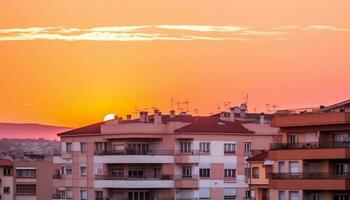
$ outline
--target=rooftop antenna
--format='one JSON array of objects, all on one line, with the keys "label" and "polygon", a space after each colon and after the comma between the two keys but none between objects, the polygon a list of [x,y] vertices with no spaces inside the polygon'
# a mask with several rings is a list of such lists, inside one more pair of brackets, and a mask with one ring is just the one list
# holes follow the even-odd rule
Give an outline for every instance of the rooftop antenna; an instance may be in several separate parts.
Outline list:
[{"label": "rooftop antenna", "polygon": [[243,104],[244,102],[247,106],[248,105],[248,101],[249,97],[247,93],[246,96],[245,96],[240,99],[244,100]]},{"label": "rooftop antenna", "polygon": [[227,101],[223,102],[223,104],[224,106],[226,111],[229,111],[229,109],[231,106],[230,107],[231,103],[230,101]]},{"label": "rooftop antenna", "polygon": [[219,105],[217,105],[217,109],[220,114],[221,110],[221,109]]},{"label": "rooftop antenna", "polygon": [[199,111],[196,107],[194,110],[194,111],[197,116],[199,112]]},{"label": "rooftop antenna", "polygon": [[186,111],[188,114],[189,110],[189,106],[190,102],[189,101],[185,101],[182,103],[186,104]]},{"label": "rooftop antenna", "polygon": [[182,104],[178,101],[176,101],[178,113],[180,112],[180,104]]},{"label": "rooftop antenna", "polygon": [[172,96],[171,101],[171,110],[174,110],[174,98]]},{"label": "rooftop antenna", "polygon": [[273,104],[273,106],[272,104],[273,110],[271,111],[276,112],[276,108],[279,106]]},{"label": "rooftop antenna", "polygon": [[270,108],[271,104],[267,104],[269,103],[265,104],[266,106],[266,108],[267,112],[271,112]]}]

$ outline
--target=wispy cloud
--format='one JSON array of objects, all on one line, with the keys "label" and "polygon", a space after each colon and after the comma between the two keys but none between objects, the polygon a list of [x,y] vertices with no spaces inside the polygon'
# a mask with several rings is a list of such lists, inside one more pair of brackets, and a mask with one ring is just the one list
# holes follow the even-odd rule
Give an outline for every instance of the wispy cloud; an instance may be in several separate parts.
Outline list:
[{"label": "wispy cloud", "polygon": [[340,28],[336,26],[326,25],[312,25],[308,26],[308,29],[325,30],[332,31],[342,31],[349,32],[350,30],[350,28]]},{"label": "wispy cloud", "polygon": [[184,41],[200,40],[211,41],[218,41],[235,40],[245,42],[255,40],[261,38],[271,38],[277,40],[288,39],[288,34],[298,30],[309,31],[315,30],[336,31],[350,31],[350,29],[327,25],[312,25],[306,26],[290,25],[274,27],[237,26],[225,26],[203,25],[140,25],[138,26],[118,26],[96,27],[87,28],[67,27],[37,27],[0,29],[0,41],[20,41],[43,40],[81,41],[157,41],[155,40]]},{"label": "wispy cloud", "polygon": [[219,26],[201,25],[157,25],[154,27],[159,29],[176,30],[185,30],[190,31],[209,32],[235,32],[249,29],[247,27],[237,26]]}]

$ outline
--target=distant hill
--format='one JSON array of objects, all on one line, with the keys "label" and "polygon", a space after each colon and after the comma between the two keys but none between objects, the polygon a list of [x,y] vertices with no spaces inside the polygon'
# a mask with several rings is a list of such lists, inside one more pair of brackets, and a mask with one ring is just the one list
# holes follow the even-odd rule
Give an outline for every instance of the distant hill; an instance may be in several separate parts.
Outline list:
[{"label": "distant hill", "polygon": [[58,138],[56,134],[62,132],[72,129],[70,128],[53,126],[29,123],[22,124],[18,123],[0,123],[0,138],[18,138],[22,139],[29,138],[39,138],[52,139],[56,139]]}]

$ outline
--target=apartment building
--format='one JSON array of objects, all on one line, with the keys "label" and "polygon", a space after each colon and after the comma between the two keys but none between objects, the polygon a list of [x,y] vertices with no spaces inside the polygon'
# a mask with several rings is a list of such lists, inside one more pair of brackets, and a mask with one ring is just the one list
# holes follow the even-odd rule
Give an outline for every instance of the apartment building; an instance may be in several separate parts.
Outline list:
[{"label": "apartment building", "polygon": [[271,115],[258,114],[246,112],[247,106],[243,104],[239,107],[234,107],[228,112],[224,112],[211,116],[192,116],[185,113],[176,114],[172,110],[169,115],[162,115],[157,109],[151,116],[146,112],[140,112],[139,119],[132,119],[129,115],[125,121],[117,117],[113,120],[101,122],[84,127],[58,134],[61,138],[62,150],[61,156],[55,157],[54,162],[62,165],[62,169],[57,172],[54,182],[56,189],[56,194],[53,199],[95,200],[104,199],[117,200],[121,199],[136,200],[165,199],[239,199],[250,198],[251,194],[247,181],[247,175],[249,171],[248,164],[245,159],[255,153],[268,148],[269,143],[276,142],[278,135],[278,129],[270,126],[269,122]]},{"label": "apartment building", "polygon": [[252,192],[252,198],[256,200],[269,200],[269,175],[272,171],[273,163],[272,161],[267,160],[268,155],[268,151],[264,151],[260,153],[247,159],[250,168],[250,172],[248,180],[249,186],[251,188]]},{"label": "apartment building", "polygon": [[0,159],[0,199],[5,200],[13,200],[14,187],[13,182],[13,163],[11,160],[5,159]]},{"label": "apartment building", "polygon": [[290,110],[280,111],[278,115],[272,121],[272,125],[279,128],[282,135],[282,143],[276,143],[272,144],[268,153],[268,160],[273,160],[273,172],[269,178],[270,199],[283,200],[350,200],[350,99],[327,107],[323,106],[317,108]]},{"label": "apartment building", "polygon": [[54,189],[52,179],[52,175],[55,171],[55,167],[52,160],[46,158],[42,156],[39,158],[27,157],[17,158],[12,161],[7,159],[0,159],[0,199],[7,200],[39,200],[50,199],[54,193]]}]

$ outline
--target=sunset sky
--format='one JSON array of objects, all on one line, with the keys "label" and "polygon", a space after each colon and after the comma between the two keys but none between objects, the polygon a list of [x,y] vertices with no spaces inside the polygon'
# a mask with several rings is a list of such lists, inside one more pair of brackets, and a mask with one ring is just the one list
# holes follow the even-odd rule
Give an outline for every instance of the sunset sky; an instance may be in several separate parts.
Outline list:
[{"label": "sunset sky", "polygon": [[72,127],[76,127],[102,120],[107,113],[115,113],[120,116],[135,112],[135,108],[140,109],[157,107],[166,114],[170,109],[170,101],[172,97],[177,101],[190,101],[190,112],[194,113],[194,109],[198,109],[199,113],[205,115],[224,109],[223,102],[230,101],[232,106],[241,103],[242,97],[249,94],[249,111],[267,112],[265,104],[276,104],[277,109],[326,105],[350,98],[350,0],[326,0],[274,0],[260,1],[238,0],[205,1],[201,0],[153,0],[149,1],[131,0],[124,1],[114,0],[30,0],[26,1],[12,0],[2,0],[0,4],[0,122],[31,122]]}]

